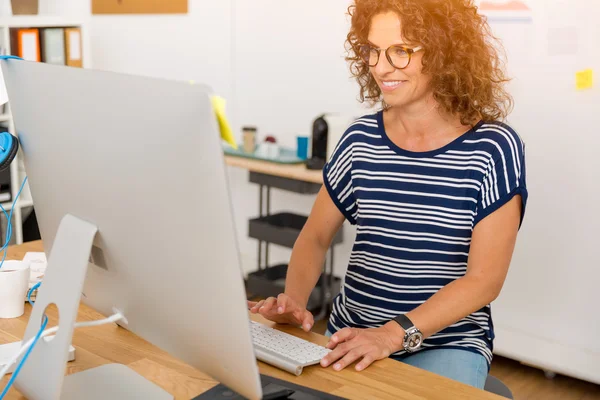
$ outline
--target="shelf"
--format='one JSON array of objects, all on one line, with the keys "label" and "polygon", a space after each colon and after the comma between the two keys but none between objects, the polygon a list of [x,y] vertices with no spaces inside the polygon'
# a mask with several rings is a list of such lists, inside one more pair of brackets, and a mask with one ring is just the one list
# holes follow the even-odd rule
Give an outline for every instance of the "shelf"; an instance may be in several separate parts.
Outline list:
[{"label": "shelf", "polygon": [[20,202],[20,207],[23,208],[28,207],[32,207],[34,204],[32,200],[24,200]]},{"label": "shelf", "polygon": [[[279,213],[252,219],[249,222],[249,237],[270,243],[290,248],[294,248],[293,247],[308,217],[291,213]],[[338,244],[343,241],[343,230],[340,229],[332,241],[332,245]]]},{"label": "shelf", "polygon": [[[285,280],[287,273],[287,264],[273,265],[268,268],[250,273],[247,280],[247,289],[250,293],[257,294],[262,297],[276,297],[285,290]],[[336,295],[340,292],[341,286],[341,279],[337,277],[328,275],[322,273],[315,287],[311,293],[307,305],[307,309],[312,312],[319,309],[324,305],[329,304]],[[324,284],[326,288],[325,299],[323,299],[323,288]]]},{"label": "shelf", "polygon": [[56,27],[79,26],[84,25],[83,21],[75,18],[66,18],[58,16],[42,15],[24,15],[20,16],[0,17],[0,27],[19,28],[36,27],[40,28],[49,27]]},{"label": "shelf", "polygon": [[[21,208],[29,207],[33,206],[33,201],[31,200],[22,200],[18,201],[18,206]],[[9,202],[4,202],[0,203],[4,208],[7,212],[12,209],[12,201],[7,201]],[[0,213],[1,215],[1,210]]]},{"label": "shelf", "polygon": [[249,174],[249,182],[254,183],[292,192],[303,194],[317,194],[321,188],[322,184],[318,184],[313,182],[302,181],[274,175],[251,171]]},{"label": "shelf", "polygon": [[11,119],[11,115],[9,114],[0,114],[0,122],[6,122],[10,120]]}]

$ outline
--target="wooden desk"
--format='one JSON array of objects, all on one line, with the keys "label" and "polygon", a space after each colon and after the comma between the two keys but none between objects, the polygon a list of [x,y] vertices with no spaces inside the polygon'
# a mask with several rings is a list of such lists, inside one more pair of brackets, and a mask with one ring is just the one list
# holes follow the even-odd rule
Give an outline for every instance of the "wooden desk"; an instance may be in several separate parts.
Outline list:
[{"label": "wooden desk", "polygon": [[225,157],[226,164],[232,166],[246,169],[250,171],[297,180],[314,183],[323,184],[322,170],[308,170],[304,164],[292,164],[288,165],[284,164],[280,164],[264,161],[250,159],[227,155]]},{"label": "wooden desk", "polygon": [[[386,359],[375,363],[363,372],[355,372],[352,368],[339,372],[317,366],[307,367],[301,376],[297,377],[260,362],[259,367],[261,373],[351,399],[500,399],[502,398],[390,359]],[[217,382],[201,372],[178,360],[130,332],[113,324],[75,330],[72,343],[76,349],[76,360],[67,364],[66,375],[109,363],[123,363],[172,394],[178,399],[190,399],[215,386]],[[0,344],[19,340],[23,337],[32,307],[27,305],[25,314],[21,318],[0,320]],[[40,241],[9,247],[8,259],[22,259],[26,251],[43,251]],[[299,329],[290,327],[282,327],[283,330],[319,344],[325,344],[328,338],[314,333],[306,333]],[[100,319],[104,317],[85,305],[80,305],[77,321]],[[55,310],[48,313],[50,327],[57,324],[57,314]],[[6,399],[24,399],[13,387]],[[2,388],[6,385],[9,375],[2,379]],[[271,324],[253,315],[253,319]]]}]

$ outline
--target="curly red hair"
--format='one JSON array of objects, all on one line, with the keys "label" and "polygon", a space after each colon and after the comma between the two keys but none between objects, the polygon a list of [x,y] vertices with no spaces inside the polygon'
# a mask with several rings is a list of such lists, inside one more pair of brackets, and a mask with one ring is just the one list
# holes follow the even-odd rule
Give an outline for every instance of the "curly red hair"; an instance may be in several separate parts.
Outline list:
[{"label": "curly red hair", "polygon": [[345,59],[350,62],[350,71],[360,85],[360,100],[374,105],[380,102],[386,107],[379,87],[369,71],[369,67],[359,55],[360,46],[366,43],[372,19],[377,14],[392,11],[397,13],[402,22],[402,35],[408,43],[421,45],[425,50],[422,58],[423,72],[431,77],[431,87],[435,99],[445,111],[453,115],[459,115],[462,123],[468,125],[473,124],[480,120],[504,120],[512,109],[513,99],[504,88],[504,83],[509,80],[502,68],[502,60],[498,52],[500,46],[495,47],[492,41],[493,37],[485,17],[479,14],[473,0],[357,0],[347,9],[351,19],[351,27],[346,40],[348,55]]}]

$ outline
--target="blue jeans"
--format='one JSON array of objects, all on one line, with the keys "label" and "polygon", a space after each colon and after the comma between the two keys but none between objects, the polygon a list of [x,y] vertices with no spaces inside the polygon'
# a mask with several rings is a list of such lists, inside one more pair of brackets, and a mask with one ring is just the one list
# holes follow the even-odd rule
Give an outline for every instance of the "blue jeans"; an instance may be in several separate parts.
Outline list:
[{"label": "blue jeans", "polygon": [[[466,350],[456,349],[448,349],[441,348],[422,351],[406,357],[399,361],[446,377],[483,390],[488,374],[488,365],[486,360],[483,355]],[[329,337],[333,334],[327,331],[325,335]]]}]

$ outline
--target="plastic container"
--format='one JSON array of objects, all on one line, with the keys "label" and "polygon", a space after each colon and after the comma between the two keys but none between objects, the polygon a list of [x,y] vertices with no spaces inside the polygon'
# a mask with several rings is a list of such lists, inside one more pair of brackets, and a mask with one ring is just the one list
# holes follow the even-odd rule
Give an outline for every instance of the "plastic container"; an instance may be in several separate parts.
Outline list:
[{"label": "plastic container", "polygon": [[257,144],[257,128],[252,126],[246,126],[242,128],[243,134],[243,148],[245,153],[251,154],[255,152]]},{"label": "plastic container", "polygon": [[303,160],[304,160],[308,159],[308,155],[309,139],[307,136],[298,136],[297,139],[297,157]]}]

